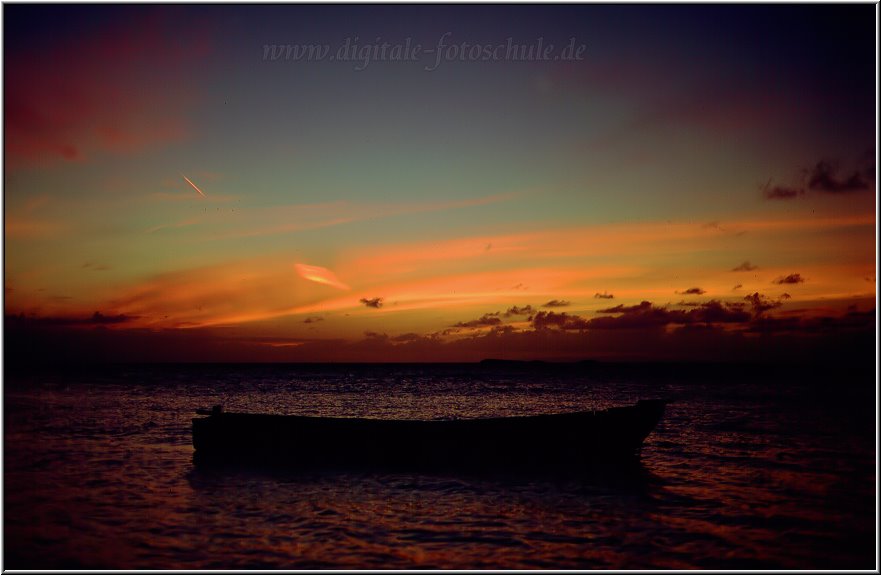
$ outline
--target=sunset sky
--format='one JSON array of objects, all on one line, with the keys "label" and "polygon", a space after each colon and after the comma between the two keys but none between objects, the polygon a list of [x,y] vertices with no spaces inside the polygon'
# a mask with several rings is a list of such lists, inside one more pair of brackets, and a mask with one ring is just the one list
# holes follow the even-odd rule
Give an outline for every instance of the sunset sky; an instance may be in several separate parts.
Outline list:
[{"label": "sunset sky", "polygon": [[[745,359],[808,353],[873,333],[876,320],[876,4],[765,6],[437,6],[4,6],[4,223],[5,342],[69,358],[200,361],[472,361],[487,357],[530,359]],[[461,60],[462,42],[503,53],[512,45],[554,45],[548,61]],[[272,58],[272,45],[327,45],[332,56],[352,46],[355,60]],[[363,60],[363,46],[422,45],[420,59]],[[554,60],[573,41],[584,48],[580,60]]]}]

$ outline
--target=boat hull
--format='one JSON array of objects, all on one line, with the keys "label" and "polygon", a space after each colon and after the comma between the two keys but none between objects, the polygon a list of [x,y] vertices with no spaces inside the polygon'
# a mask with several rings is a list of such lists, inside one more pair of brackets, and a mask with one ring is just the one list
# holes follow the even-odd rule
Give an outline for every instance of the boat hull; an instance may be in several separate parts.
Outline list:
[{"label": "boat hull", "polygon": [[513,467],[526,468],[537,466],[589,467],[597,463],[633,460],[645,439],[655,427],[663,414],[665,403],[659,400],[643,400],[633,406],[613,408],[601,411],[515,417],[451,420],[387,420],[360,418],[336,418],[230,413],[219,413],[193,420],[193,440],[197,462],[254,463],[303,467],[322,466],[395,466],[445,468],[466,467]]}]

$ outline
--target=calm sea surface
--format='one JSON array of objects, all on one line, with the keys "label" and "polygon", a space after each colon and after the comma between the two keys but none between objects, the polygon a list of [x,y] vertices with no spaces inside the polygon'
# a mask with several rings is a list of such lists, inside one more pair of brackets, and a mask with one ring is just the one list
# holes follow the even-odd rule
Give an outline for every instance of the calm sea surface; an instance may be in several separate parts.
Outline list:
[{"label": "calm sea surface", "polygon": [[[5,376],[4,385],[4,568],[169,568],[173,569],[310,568],[875,568],[875,378],[835,378],[813,386],[787,371],[722,373],[715,367],[677,369],[491,369],[473,366],[167,366],[118,368],[59,374]],[[673,399],[661,424],[647,440],[639,469],[620,476],[572,477],[543,475],[435,474],[365,471],[273,471],[193,468],[190,424],[195,409],[221,403],[230,411],[401,418],[469,417],[559,412],[622,405],[653,396]]]}]

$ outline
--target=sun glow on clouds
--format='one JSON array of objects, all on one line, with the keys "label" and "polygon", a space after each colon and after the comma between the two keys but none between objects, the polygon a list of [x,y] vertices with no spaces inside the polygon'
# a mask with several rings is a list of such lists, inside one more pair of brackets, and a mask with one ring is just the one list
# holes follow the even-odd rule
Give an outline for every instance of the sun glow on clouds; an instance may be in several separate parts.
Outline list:
[{"label": "sun glow on clouds", "polygon": [[[260,15],[249,11],[150,6],[58,8],[11,6],[5,48],[5,313],[24,322],[135,337],[154,330],[193,340],[221,335],[230,356],[252,344],[281,350],[274,358],[307,357],[319,339],[331,360],[348,354],[337,342],[360,342],[368,331],[402,344],[424,337],[463,337],[472,332],[536,328],[534,317],[567,333],[612,309],[650,304],[646,318],[749,306],[747,297],[785,304],[767,310],[768,316],[827,314],[858,305],[864,314],[876,290],[876,153],[869,73],[872,26],[861,27],[860,15],[842,17],[838,32],[824,28],[827,17],[806,10],[792,29],[764,35],[763,52],[728,49],[750,39],[741,26],[714,27],[699,12],[671,17],[676,26],[644,26],[644,16],[587,16],[589,9],[526,21],[515,15],[481,15],[469,29],[477,42],[505,25],[565,40],[572,28],[604,28],[589,37],[610,57],[542,70],[544,89],[512,89],[535,86],[536,68],[444,66],[444,85],[395,65],[371,67],[369,90],[350,67],[317,61],[292,73],[248,50],[305,22],[323,44],[340,25],[326,10],[302,6]],[[385,37],[401,23],[384,13],[358,20],[371,37]],[[411,30],[414,36],[435,40],[438,22],[456,22],[461,15],[444,10]],[[627,321],[594,322],[593,342],[602,342]],[[651,29],[622,52],[619,31]],[[729,75],[686,55],[709,53]],[[819,110],[837,110],[835,125],[815,121]],[[772,29],[776,17],[749,14],[749,21]],[[464,83],[481,93],[480,102],[456,88]],[[484,350],[472,347],[455,357],[480,358]],[[535,354],[535,338],[514,354]],[[818,68],[810,54],[828,55]],[[777,79],[770,96],[765,78]]]},{"label": "sun glow on clouds", "polygon": [[422,268],[436,267],[439,263],[478,259],[481,266],[488,265],[500,259],[523,261],[528,258],[538,260],[594,257],[645,256],[692,249],[708,242],[725,242],[737,238],[744,243],[751,243],[761,234],[812,232],[838,228],[874,226],[874,216],[866,215],[837,218],[800,218],[769,220],[743,220],[727,223],[724,228],[695,223],[673,222],[646,222],[630,224],[614,224],[553,229],[530,232],[445,240],[436,242],[363,248],[350,253],[351,259],[367,270],[409,273]]},{"label": "sun glow on clouds", "polygon": [[[835,243],[826,238],[813,251],[815,260],[775,264],[763,250],[785,230],[788,244],[815,244],[816,230],[847,228],[873,234],[872,217],[826,221],[740,221],[729,227],[751,231],[743,236],[698,224],[648,222],[641,224],[596,226],[450,239],[418,244],[369,245],[335,255],[335,271],[320,266],[291,262],[287,252],[163,274],[125,288],[111,287],[85,305],[81,315],[100,311],[137,318],[121,327],[188,328],[276,323],[286,317],[291,336],[306,328],[292,318],[305,314],[328,314],[321,334],[356,340],[368,324],[394,334],[398,328],[434,334],[456,323],[519,305],[539,306],[553,299],[572,301],[568,313],[591,314],[607,305],[593,296],[599,292],[615,293],[615,304],[633,305],[647,298],[659,305],[675,304],[684,298],[675,291],[697,284],[707,293],[693,298],[741,300],[745,294],[758,291],[775,298],[786,290],[792,297],[788,305],[812,297],[847,297],[873,291],[862,277],[875,274],[872,267],[840,258],[850,241]],[[795,271],[809,280],[796,286],[773,285],[774,278]],[[759,268],[749,274],[732,272],[731,267],[747,257],[760,262]],[[717,264],[696,255],[710,249],[725,256]],[[384,298],[382,308],[366,308],[359,299]],[[823,249],[832,251],[817,260]]]}]

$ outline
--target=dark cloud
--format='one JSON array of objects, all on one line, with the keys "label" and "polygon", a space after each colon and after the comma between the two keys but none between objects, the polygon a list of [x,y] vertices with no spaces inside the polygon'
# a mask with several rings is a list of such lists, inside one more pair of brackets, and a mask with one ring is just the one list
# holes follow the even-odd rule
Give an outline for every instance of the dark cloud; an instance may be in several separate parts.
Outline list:
[{"label": "dark cloud", "polygon": [[768,199],[776,199],[785,200],[792,199],[799,196],[803,196],[806,191],[802,188],[791,187],[785,186],[776,186],[772,187],[765,187],[763,190],[764,197]]},{"label": "dark cloud", "polygon": [[679,310],[671,311],[665,308],[654,307],[649,301],[644,301],[637,306],[624,307],[620,305],[605,311],[612,313],[619,313],[623,315],[598,317],[589,321],[590,329],[642,329],[659,328],[671,323],[685,323],[686,312]]},{"label": "dark cloud", "polygon": [[774,280],[774,283],[779,285],[804,283],[805,279],[798,273],[794,273]]},{"label": "dark cloud", "polygon": [[[254,338],[239,328],[146,329],[93,325],[91,329],[29,322],[21,316],[7,316],[4,333],[5,369],[13,363],[24,367],[49,363],[60,365],[81,362],[358,362],[471,362],[490,357],[513,359],[578,360],[588,358],[613,361],[671,360],[791,362],[795,364],[826,362],[838,369],[852,361],[867,366],[874,375],[875,341],[874,298],[859,305],[841,316],[809,317],[810,310],[796,310],[780,318],[764,316],[739,323],[750,310],[749,302],[728,303],[708,302],[692,310],[669,310],[649,305],[646,319],[637,313],[591,319],[598,324],[581,329],[583,318],[555,312],[540,312],[550,329],[513,330],[504,325],[447,340],[438,334],[388,336],[384,333],[368,332],[359,342],[338,339]],[[720,323],[700,323],[704,320]]]},{"label": "dark cloud", "polygon": [[741,284],[736,284],[732,289],[732,291],[735,291],[742,288],[744,286]]},{"label": "dark cloud", "polygon": [[775,317],[766,317],[757,317],[749,326],[746,331],[749,333],[754,333],[767,334],[798,331],[801,325],[801,318],[797,317],[787,317],[783,318]]},{"label": "dark cloud", "polygon": [[383,304],[383,297],[375,297],[369,299],[365,298],[361,298],[359,301],[367,307],[377,308],[381,308]]},{"label": "dark cloud", "polygon": [[845,175],[841,175],[839,166],[831,161],[821,160],[811,167],[803,170],[804,178],[801,185],[784,185],[772,186],[770,181],[762,187],[764,197],[768,199],[788,200],[805,195],[808,191],[834,195],[840,195],[871,190],[870,182],[875,176],[874,152],[869,152],[857,161],[857,168]]},{"label": "dark cloud", "polygon": [[495,326],[488,332],[492,335],[504,335],[517,332],[517,329],[510,325],[498,325],[500,326]]},{"label": "dark cloud", "polygon": [[803,317],[799,316],[785,317],[764,317],[756,318],[750,325],[747,331],[751,333],[759,333],[768,335],[785,333],[807,335],[838,335],[851,331],[867,331],[874,328],[875,322],[876,310],[872,309],[864,312],[852,310],[841,316]]},{"label": "dark cloud", "polygon": [[542,305],[542,307],[554,308],[557,307],[563,307],[570,306],[571,302],[564,300],[558,300],[554,299],[549,301]]},{"label": "dark cloud", "polygon": [[52,326],[81,326],[122,324],[138,318],[138,316],[131,316],[123,314],[115,315],[105,315],[97,310],[92,316],[86,317],[42,316],[25,316],[21,314],[17,316],[6,316],[7,321],[33,325]]},{"label": "dark cloud", "polygon": [[111,267],[101,264],[96,264],[89,262],[87,262],[82,265],[82,268],[87,269],[94,271],[106,271],[111,269]]},{"label": "dark cloud", "polygon": [[622,314],[616,317],[609,316],[595,318],[589,321],[589,327],[593,329],[640,329],[657,328],[672,324],[690,325],[701,324],[744,323],[751,319],[751,315],[742,309],[742,305],[737,304],[723,303],[717,300],[713,300],[703,303],[679,302],[693,309],[687,310],[671,310],[664,307],[657,307],[646,300],[635,306],[618,306],[603,311],[607,313]]},{"label": "dark cloud", "polygon": [[787,293],[784,293],[781,295],[781,299],[791,299],[791,295]]},{"label": "dark cloud", "polygon": [[869,189],[869,184],[860,171],[854,171],[849,176],[839,177],[837,166],[827,161],[820,161],[810,170],[808,181],[808,189],[831,194],[841,194],[862,191]]},{"label": "dark cloud", "polygon": [[570,315],[564,312],[563,313],[547,312],[541,311],[534,316],[532,321],[534,329],[539,330],[554,328],[562,330],[582,330],[587,329],[589,322],[577,315]]},{"label": "dark cloud", "polygon": [[625,306],[622,304],[609,308],[597,311],[596,313],[610,313],[614,314],[621,313],[625,314],[630,313],[635,313],[645,311],[651,308],[652,306],[651,302],[643,301],[639,304],[631,306]]},{"label": "dark cloud", "polygon": [[692,287],[680,292],[675,292],[682,295],[701,295],[706,293],[706,291],[698,287]]},{"label": "dark cloud", "polygon": [[744,297],[745,301],[749,302],[753,310],[755,317],[757,318],[766,311],[782,306],[782,301],[776,301],[770,300],[765,296],[754,291],[754,293]]},{"label": "dark cloud", "polygon": [[730,271],[736,272],[745,271],[752,271],[758,269],[758,266],[752,264],[748,261],[744,261],[739,265]]},{"label": "dark cloud", "polygon": [[316,323],[324,320],[323,319],[322,317],[316,317],[318,316],[314,317],[308,317],[304,319],[303,323],[307,324]]},{"label": "dark cloud", "polygon": [[867,148],[866,150],[858,162],[859,169],[865,178],[874,181],[876,175],[875,154],[874,148]]},{"label": "dark cloud", "polygon": [[466,328],[476,328],[500,325],[501,321],[498,316],[498,311],[493,313],[485,314],[482,317],[475,320],[471,320],[466,322],[458,322],[451,327]]},{"label": "dark cloud", "polygon": [[601,299],[614,299],[614,295],[606,292],[601,293],[597,292],[596,294],[595,292],[594,298]]},{"label": "dark cloud", "polygon": [[278,348],[299,346],[310,340],[299,338],[278,337],[266,336],[253,336],[251,337],[243,337],[240,341],[246,345],[251,344],[264,347],[273,347]]},{"label": "dark cloud", "polygon": [[122,314],[116,315],[106,316],[100,312],[96,311],[90,319],[89,323],[96,324],[118,324],[127,322],[132,320],[135,317]]},{"label": "dark cloud", "polygon": [[[845,315],[838,318],[838,323],[840,326],[852,328],[871,328],[874,332],[877,316],[877,311],[875,308],[861,312],[854,309],[850,311]],[[820,318],[824,320],[826,318]]]},{"label": "dark cloud", "polygon": [[717,300],[712,300],[703,304],[697,309],[689,311],[686,317],[687,320],[692,323],[696,322],[717,324],[722,323],[744,323],[750,321],[751,315],[742,309],[742,305],[735,304],[723,303]]},{"label": "dark cloud", "polygon": [[418,334],[410,332],[412,333],[407,333],[396,336],[392,338],[392,341],[397,342],[412,342],[417,341],[423,337]]},{"label": "dark cloud", "polygon": [[533,309],[531,305],[527,305],[522,307],[519,307],[515,305],[510,308],[505,312],[505,316],[508,317],[518,315],[529,315],[533,313]]},{"label": "dark cloud", "polygon": [[699,302],[690,302],[682,300],[675,305],[686,307],[696,307],[701,305],[701,303]]}]

